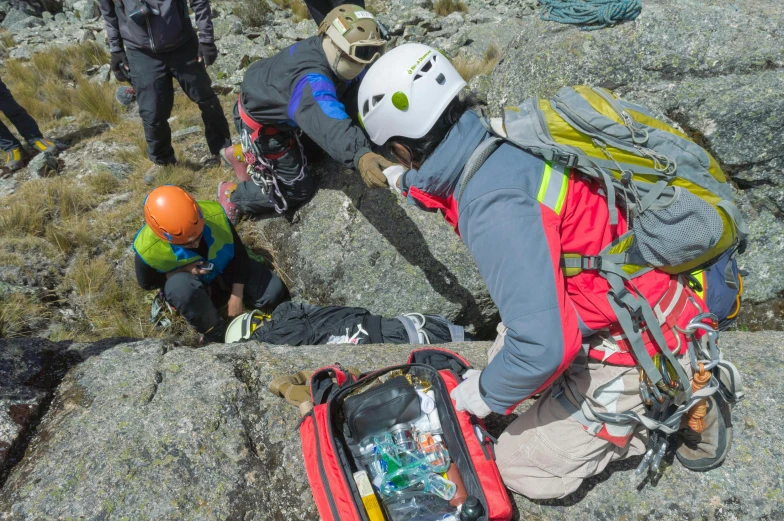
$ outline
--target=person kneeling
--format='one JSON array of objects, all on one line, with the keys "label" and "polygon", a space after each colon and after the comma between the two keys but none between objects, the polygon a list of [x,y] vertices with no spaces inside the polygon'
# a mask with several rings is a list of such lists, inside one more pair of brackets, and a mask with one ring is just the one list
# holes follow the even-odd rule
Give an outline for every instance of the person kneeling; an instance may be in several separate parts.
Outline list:
[{"label": "person kneeling", "polygon": [[241,314],[245,305],[252,308],[270,308],[287,299],[288,291],[279,277],[259,261],[251,257],[219,204],[211,201],[197,201],[181,187],[167,185],[155,188],[144,201],[145,225],[139,230],[133,242],[136,276],[139,284],[144,290],[162,289],[166,299],[207,342],[222,342],[227,324],[219,314],[217,305],[228,296],[228,317],[233,318]]}]

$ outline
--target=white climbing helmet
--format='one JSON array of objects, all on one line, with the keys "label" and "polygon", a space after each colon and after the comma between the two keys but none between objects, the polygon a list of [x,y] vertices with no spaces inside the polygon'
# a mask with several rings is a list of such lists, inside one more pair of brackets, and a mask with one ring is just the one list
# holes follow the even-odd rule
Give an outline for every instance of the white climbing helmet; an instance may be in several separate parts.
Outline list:
[{"label": "white climbing helmet", "polygon": [[225,343],[232,343],[249,339],[254,331],[270,318],[270,315],[264,313],[258,310],[254,310],[242,314],[233,319],[226,330],[225,337]]},{"label": "white climbing helmet", "polygon": [[407,43],[389,51],[370,67],[361,83],[358,95],[360,119],[371,140],[378,145],[383,145],[391,137],[398,136],[416,139],[426,135],[455,97],[467,84],[445,56],[431,47],[417,43]]}]

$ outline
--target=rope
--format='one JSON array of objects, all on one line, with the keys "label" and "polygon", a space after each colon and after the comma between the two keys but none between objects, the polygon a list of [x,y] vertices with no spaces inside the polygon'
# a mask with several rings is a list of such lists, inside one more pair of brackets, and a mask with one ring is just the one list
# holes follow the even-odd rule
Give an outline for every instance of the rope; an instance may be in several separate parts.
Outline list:
[{"label": "rope", "polygon": [[632,20],[636,19],[642,9],[642,0],[538,0],[543,7],[541,14],[541,19],[566,24],[579,24],[581,30],[586,31],[600,29],[612,26],[619,22]]}]

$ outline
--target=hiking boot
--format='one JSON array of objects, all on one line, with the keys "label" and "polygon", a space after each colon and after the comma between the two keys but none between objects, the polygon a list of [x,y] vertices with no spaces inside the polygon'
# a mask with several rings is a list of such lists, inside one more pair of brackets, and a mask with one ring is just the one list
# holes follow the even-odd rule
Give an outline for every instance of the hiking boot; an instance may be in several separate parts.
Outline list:
[{"label": "hiking boot", "polygon": [[17,146],[11,150],[6,153],[6,166],[8,170],[12,172],[21,169],[24,165],[24,160],[26,155],[24,151],[21,146]]},{"label": "hiking boot", "polygon": [[166,165],[155,163],[145,172],[143,177],[144,183],[149,185],[155,182],[155,180],[163,171]]},{"label": "hiking boot", "polygon": [[249,181],[252,179],[247,172],[247,167],[241,145],[237,144],[238,145],[232,145],[222,150],[220,154],[221,159],[224,165],[233,169],[237,178],[240,182]]},{"label": "hiking boot", "polygon": [[53,142],[41,137],[28,140],[29,145],[34,149],[39,152],[51,154],[57,154],[58,151],[56,146]]},{"label": "hiking boot", "polygon": [[232,193],[237,189],[237,183],[231,182],[220,182],[218,185],[217,194],[218,200],[232,225],[236,225],[239,220],[240,214],[235,205],[230,201]]},{"label": "hiking boot", "polygon": [[724,460],[731,446],[732,438],[731,407],[718,392],[717,393],[707,398],[708,411],[704,419],[706,426],[704,432],[698,433],[689,428],[681,429],[678,434],[679,445],[676,451],[676,457],[685,468],[698,472],[703,472],[718,467]]},{"label": "hiking boot", "polygon": [[123,86],[119,86],[115,92],[115,98],[117,102],[124,106],[128,106],[132,104],[136,99],[136,93],[133,87]]}]

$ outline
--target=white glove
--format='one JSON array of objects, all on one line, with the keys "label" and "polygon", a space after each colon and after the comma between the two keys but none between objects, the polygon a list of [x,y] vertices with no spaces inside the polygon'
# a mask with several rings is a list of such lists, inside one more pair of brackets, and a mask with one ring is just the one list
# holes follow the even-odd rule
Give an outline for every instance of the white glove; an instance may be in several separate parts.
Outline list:
[{"label": "white glove", "polygon": [[451,391],[451,397],[455,402],[455,408],[459,411],[464,411],[481,418],[488,416],[492,411],[481,397],[479,387],[479,382],[481,371],[472,369],[467,371],[464,376],[464,381]]},{"label": "white glove", "polygon": [[399,179],[406,170],[406,168],[401,165],[396,164],[385,169],[382,173],[386,178],[389,185],[391,189],[397,191],[399,194],[401,191],[398,186],[397,183]]}]

